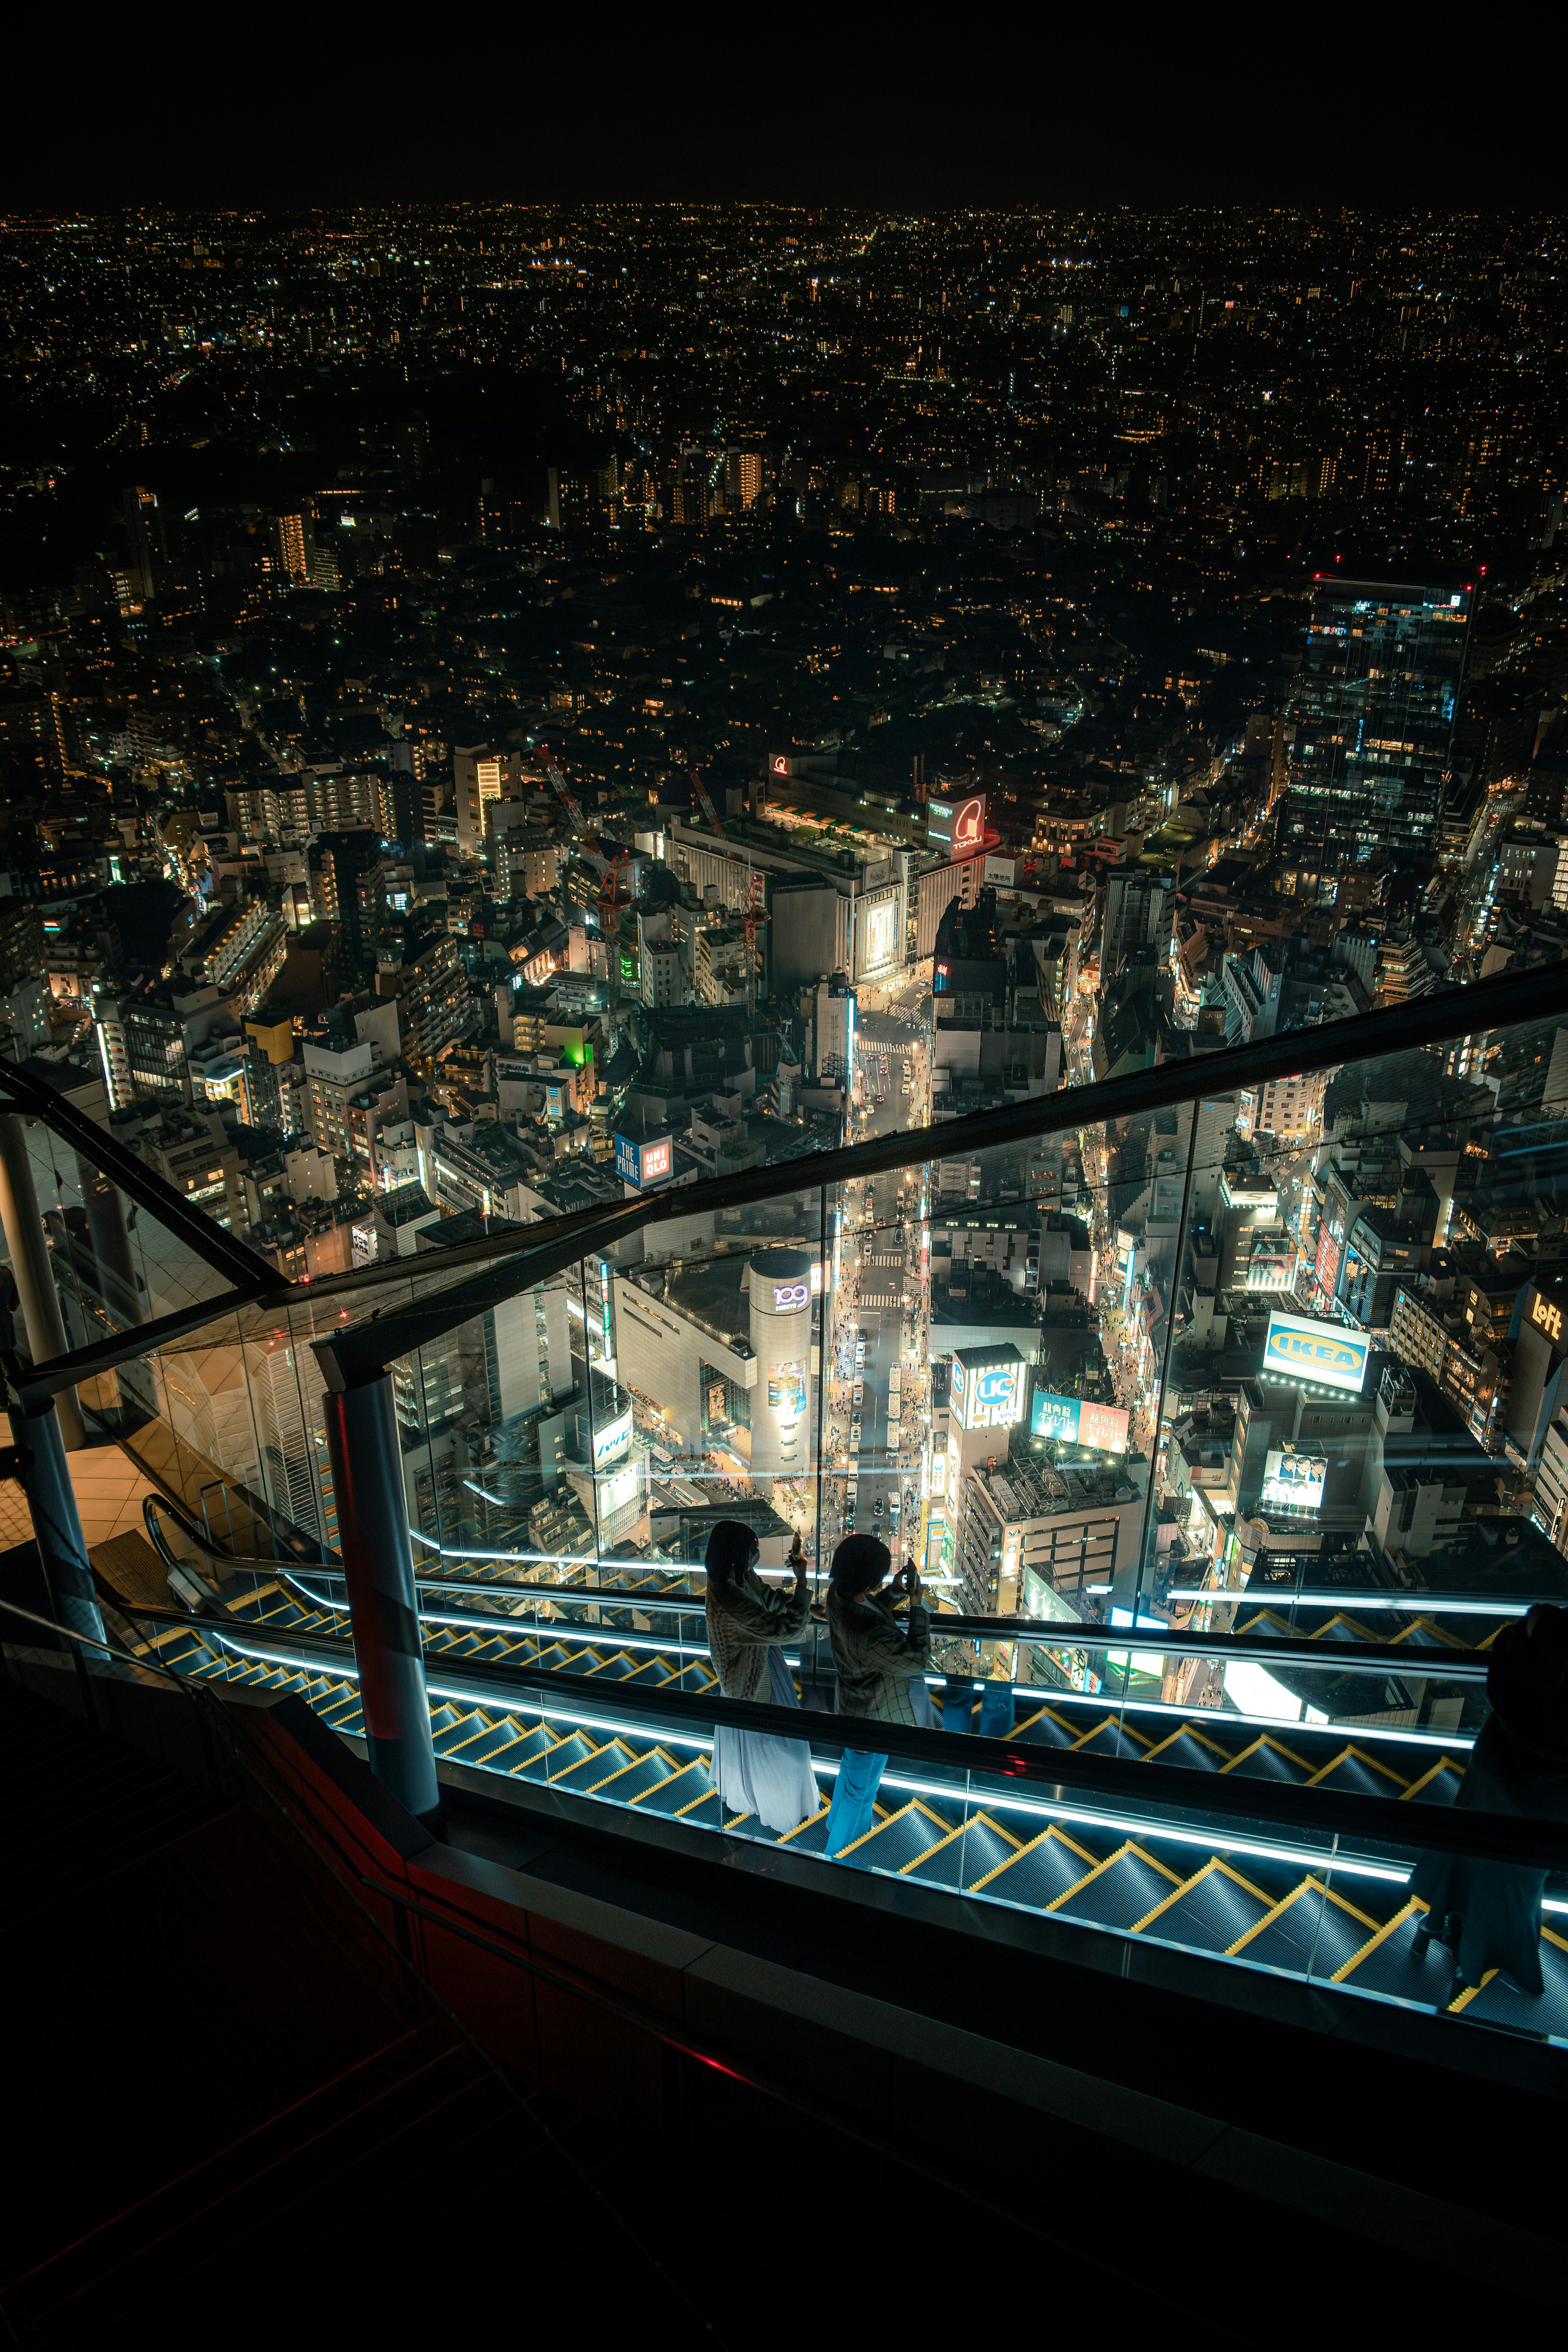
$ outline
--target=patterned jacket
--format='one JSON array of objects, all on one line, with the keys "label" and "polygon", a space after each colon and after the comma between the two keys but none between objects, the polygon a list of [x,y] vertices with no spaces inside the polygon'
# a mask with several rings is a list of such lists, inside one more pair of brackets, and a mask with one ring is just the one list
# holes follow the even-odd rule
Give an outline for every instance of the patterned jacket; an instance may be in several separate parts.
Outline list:
[{"label": "patterned jacket", "polygon": [[918,1602],[909,1609],[907,1628],[882,1600],[846,1600],[835,1586],[827,1597],[826,1616],[837,1678],[837,1710],[840,1715],[910,1724],[917,1722],[910,1698],[910,1684],[927,1672],[931,1648],[928,1612]]},{"label": "patterned jacket", "polygon": [[807,1591],[770,1587],[751,1569],[721,1582],[709,1580],[706,1607],[708,1635],[713,1666],[725,1696],[747,1700],[766,1699],[768,1693],[767,1648],[797,1638],[806,1622],[810,1604]]}]

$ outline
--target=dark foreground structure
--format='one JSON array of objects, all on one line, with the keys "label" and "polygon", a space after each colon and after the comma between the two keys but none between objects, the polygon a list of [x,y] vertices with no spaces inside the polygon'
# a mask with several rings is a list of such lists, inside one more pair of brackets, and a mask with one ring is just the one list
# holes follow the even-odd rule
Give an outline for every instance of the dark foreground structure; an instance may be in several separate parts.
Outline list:
[{"label": "dark foreground structure", "polygon": [[[804,1713],[724,1699],[706,1662],[700,1571],[672,1543],[551,1554],[539,1504],[473,1424],[447,1450],[399,1407],[398,1366],[433,1367],[458,1334],[480,1366],[498,1311],[579,1265],[657,1265],[660,1231],[764,1210],[767,1250],[798,1241],[823,1269],[764,1307],[806,1336],[759,1376],[804,1433],[766,1492],[823,1532],[855,1508],[821,1402],[840,1236],[868,1178],[923,1171],[924,1131],[835,1155],[626,1202],[315,1286],[285,1284],[61,1103],[9,1073],[5,1210],[18,1326],[5,1360],[15,1455],[36,1534],[5,1557],[1,1718],[13,1845],[5,2011],[15,2146],[3,2307],[19,2343],[86,2343],[120,2327],[319,2337],[371,2326],[583,2324],[718,2342],[858,2341],[874,2329],[1115,2324],[1260,2344],[1315,2341],[1334,2312],[1367,2326],[1533,2323],[1560,2299],[1564,2227],[1554,2155],[1568,2067],[1568,1828],[1552,1813],[1459,1804],[1498,1641],[1568,1582],[1563,1558],[1501,1508],[1495,1478],[1397,1359],[1368,1343],[1357,1377],[1329,1367],[1366,1335],[1302,1315],[1307,1370],[1242,1375],[1307,1447],[1316,1412],[1376,1489],[1360,1541],[1334,1545],[1335,1487],[1321,1489],[1312,1540],[1237,1490],[1246,1543],[1173,1556],[1132,1448],[1115,1475],[1031,1433],[1006,1346],[986,1346],[952,1412],[958,1559],[1001,1480],[1019,1507],[996,1523],[995,1564],[1071,1515],[1093,1469],[1113,1563],[1063,1612],[940,1610],[942,1728],[879,1724],[889,1759],[872,1829],[838,1862],[821,1851],[844,1737],[817,1630],[790,1654]],[[1548,1189],[1568,1138],[1542,1098],[1563,978],[1552,971],[1013,1107],[970,1122],[972,1155],[1100,1138],[1106,1169],[1142,1122],[1165,1121],[1179,1199],[1150,1430],[1176,1421],[1189,1272],[1209,1251],[1211,1105],[1301,1068],[1402,1075],[1409,1132],[1458,1129],[1523,1196]],[[784,1834],[726,1812],[708,1771],[715,1727],[730,1724],[808,1738],[820,1809]],[[1432,1933],[1419,1887],[1491,1872],[1531,1884],[1541,1981]],[[132,1455],[152,1483],[142,1535],[86,1548],[69,1465],[95,1444]],[[53,1222],[67,1153],[96,1171],[97,1223]],[[288,1353],[313,1475],[289,1487],[278,1351]],[[1455,1038],[1498,1077],[1482,1106],[1447,1084]],[[258,1432],[254,1475],[235,1470],[240,1402]],[[605,1508],[593,1429],[584,1491]]]}]

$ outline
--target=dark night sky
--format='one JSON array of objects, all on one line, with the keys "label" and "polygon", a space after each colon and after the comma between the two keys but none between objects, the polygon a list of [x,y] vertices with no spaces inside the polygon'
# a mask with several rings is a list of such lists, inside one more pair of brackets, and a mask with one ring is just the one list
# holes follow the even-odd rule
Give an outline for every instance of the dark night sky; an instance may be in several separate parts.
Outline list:
[{"label": "dark night sky", "polygon": [[1097,39],[1041,11],[1024,20],[971,6],[928,14],[816,9],[699,13],[580,8],[551,16],[462,7],[356,12],[352,33],[327,11],[137,12],[135,37],[43,10],[6,49],[13,92],[0,156],[0,202],[17,211],[153,205],[282,206],[383,200],[757,197],[930,209],[956,204],[1261,202],[1469,209],[1561,206],[1560,140],[1546,19],[1510,10],[1493,63],[1479,28],[1439,9],[1401,16],[1397,34],[1366,30],[1367,15],[1171,11],[1152,35],[1126,9],[1099,12],[1113,29]]}]

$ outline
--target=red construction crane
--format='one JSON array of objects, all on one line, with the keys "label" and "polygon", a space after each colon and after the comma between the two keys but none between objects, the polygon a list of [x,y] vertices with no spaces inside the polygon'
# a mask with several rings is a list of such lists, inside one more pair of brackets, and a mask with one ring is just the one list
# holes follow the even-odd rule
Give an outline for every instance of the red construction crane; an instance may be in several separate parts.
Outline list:
[{"label": "red construction crane", "polygon": [[746,952],[748,1007],[751,1017],[755,1018],[757,967],[757,933],[760,927],[771,919],[764,908],[764,879],[761,872],[753,872],[741,912]]},{"label": "red construction crane", "polygon": [[595,830],[590,825],[583,809],[561,772],[553,766],[548,766],[546,771],[550,782],[563,804],[574,829],[577,846],[602,877],[609,871],[611,862],[602,846]]},{"label": "red construction crane", "polygon": [[607,933],[613,925],[617,896],[629,858],[623,853],[612,856],[605,847],[560,769],[547,764],[546,773],[552,785],[565,810],[574,832],[574,845],[601,877],[597,903],[602,932]]},{"label": "red construction crane", "polygon": [[699,770],[694,767],[689,772],[693,786],[697,793],[702,808],[720,837],[724,837],[724,828]]}]

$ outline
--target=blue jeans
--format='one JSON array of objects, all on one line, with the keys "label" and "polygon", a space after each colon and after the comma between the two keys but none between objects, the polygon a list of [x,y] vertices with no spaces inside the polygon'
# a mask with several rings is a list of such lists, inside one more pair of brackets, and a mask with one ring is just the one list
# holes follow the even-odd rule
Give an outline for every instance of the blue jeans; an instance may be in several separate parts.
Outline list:
[{"label": "blue jeans", "polygon": [[873,1822],[875,1800],[889,1756],[844,1748],[828,1815],[825,1851],[832,1858],[867,1833]]},{"label": "blue jeans", "polygon": [[942,1729],[952,1732],[977,1732],[980,1737],[1010,1738],[1015,1724],[1015,1694],[1010,1684],[988,1680],[979,1683],[980,1712],[978,1724],[973,1723],[973,1713],[976,1689],[976,1677],[949,1674],[942,1696]]}]

